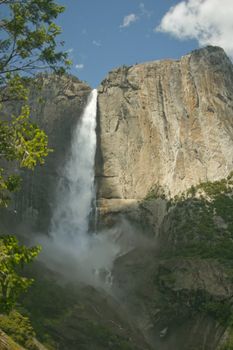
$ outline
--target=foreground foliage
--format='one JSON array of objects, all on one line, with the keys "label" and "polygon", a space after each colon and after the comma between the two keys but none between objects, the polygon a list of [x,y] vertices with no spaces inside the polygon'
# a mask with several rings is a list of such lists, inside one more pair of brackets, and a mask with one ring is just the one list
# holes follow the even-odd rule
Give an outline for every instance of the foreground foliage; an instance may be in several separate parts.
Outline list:
[{"label": "foreground foliage", "polygon": [[15,304],[19,295],[24,291],[32,284],[33,280],[25,277],[23,277],[19,274],[18,270],[23,268],[25,264],[27,264],[33,260],[38,254],[40,250],[40,247],[36,247],[28,248],[23,245],[19,245],[18,240],[13,236],[5,236],[0,238],[0,310],[5,312],[11,310]]},{"label": "foreground foliage", "polygon": [[9,78],[9,74],[19,73],[20,74],[25,73],[32,74],[37,72],[42,69],[51,68],[57,72],[64,72],[66,66],[69,65],[68,54],[62,50],[63,42],[57,42],[57,37],[61,32],[61,28],[54,23],[54,20],[64,11],[64,7],[57,4],[52,0],[2,0],[0,3],[1,11],[0,32],[1,30],[0,53],[0,60],[1,84],[5,84]]},{"label": "foreground foliage", "polygon": [[32,327],[28,317],[22,316],[18,311],[14,310],[9,313],[9,315],[0,315],[0,329],[1,329],[7,334],[16,342],[21,345],[26,347],[29,350],[36,350],[37,348],[34,342],[35,333]]},{"label": "foreground foliage", "polygon": [[[0,120],[0,160],[14,163],[14,167],[21,168],[28,168],[33,170],[36,164],[44,164],[44,157],[46,157],[50,151],[48,147],[48,142],[47,135],[34,124],[29,120],[30,111],[28,106],[22,106],[20,115],[18,117],[14,116],[11,117],[10,121]],[[8,205],[10,198],[10,193],[14,192],[19,189],[21,180],[19,175],[15,172],[9,171],[9,166],[0,167],[0,206],[5,207]]]},{"label": "foreground foliage", "polygon": [[[0,32],[1,36],[0,43],[0,163],[0,206],[7,206],[10,197],[10,193],[18,189],[20,184],[20,178],[16,173],[9,170],[10,168],[7,163],[12,162],[14,169],[21,167],[32,169],[38,164],[42,164],[50,151],[48,148],[48,142],[46,134],[30,121],[30,110],[28,102],[28,85],[30,76],[33,76],[41,70],[45,71],[49,69],[62,74],[70,64],[68,57],[68,53],[62,50],[62,42],[57,42],[57,36],[61,33],[61,29],[54,22],[58,15],[64,11],[64,7],[58,5],[52,0],[2,0],[0,3]],[[2,104],[12,101],[20,101],[20,106],[16,114],[1,110]]]},{"label": "foreground foliage", "polygon": [[[36,83],[31,80],[38,72],[51,70],[56,73],[60,74],[64,73],[71,63],[68,59],[68,53],[62,49],[64,43],[56,40],[62,30],[53,21],[64,11],[64,7],[59,5],[53,0],[0,0],[0,127],[0,207],[7,207],[12,193],[19,189],[21,180],[19,173],[20,168],[34,169],[37,164],[43,164],[45,158],[51,150],[48,147],[48,141],[46,133],[30,120],[30,108],[28,100],[29,87]],[[4,313],[0,317],[0,327],[18,342],[30,349],[37,349],[31,340],[34,335],[29,320],[15,311],[8,312],[14,307],[19,296],[24,291],[32,284],[33,279],[20,276],[20,269],[34,259],[40,251],[39,247],[28,248],[20,244],[14,236],[0,237],[0,311]],[[14,112],[10,112],[14,102]]]},{"label": "foreground foliage", "polygon": [[[28,85],[31,77],[41,70],[52,70],[58,73],[63,73],[69,65],[68,54],[62,50],[62,43],[57,42],[57,37],[62,31],[54,22],[58,15],[64,11],[64,7],[57,4],[52,0],[1,0],[0,5],[0,32],[1,36],[0,43],[0,207],[7,206],[12,192],[16,191],[20,186],[19,168],[27,168],[33,170],[36,165],[44,163],[44,159],[50,151],[46,134],[36,125],[30,121],[30,109],[28,101]],[[32,280],[21,277],[18,273],[18,269],[35,258],[39,252],[39,247],[29,248],[20,245],[14,235],[0,238],[0,308],[6,311],[12,308],[16,301],[19,294],[31,284]],[[15,113],[8,112],[7,103],[12,103],[13,100],[15,104]]]}]

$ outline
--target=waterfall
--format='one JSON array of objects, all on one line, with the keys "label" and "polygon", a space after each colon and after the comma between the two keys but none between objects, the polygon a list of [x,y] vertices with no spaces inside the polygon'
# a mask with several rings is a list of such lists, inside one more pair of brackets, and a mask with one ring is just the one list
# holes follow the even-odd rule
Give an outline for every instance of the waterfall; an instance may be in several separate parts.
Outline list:
[{"label": "waterfall", "polygon": [[93,199],[95,194],[94,187],[94,169],[96,146],[96,115],[97,91],[95,88],[91,93],[88,99],[87,104],[74,132],[71,142],[71,148],[69,157],[64,167],[60,183],[58,187],[58,205],[53,215],[52,222],[52,235],[58,238],[65,235],[66,239],[70,239],[80,237],[79,244],[86,244],[85,237],[88,231],[89,221]]},{"label": "waterfall", "polygon": [[100,285],[104,284],[107,289],[111,286],[111,270],[114,259],[120,250],[113,237],[111,230],[97,233],[89,231],[89,221],[95,196],[94,176],[95,164],[96,140],[96,118],[97,90],[93,90],[90,95],[83,113],[74,131],[72,136],[70,153],[63,168],[57,191],[56,205],[52,217],[50,234],[47,238],[41,237],[40,242],[43,247],[41,257],[50,268],[61,274],[63,278],[75,280],[76,279],[89,284]]}]

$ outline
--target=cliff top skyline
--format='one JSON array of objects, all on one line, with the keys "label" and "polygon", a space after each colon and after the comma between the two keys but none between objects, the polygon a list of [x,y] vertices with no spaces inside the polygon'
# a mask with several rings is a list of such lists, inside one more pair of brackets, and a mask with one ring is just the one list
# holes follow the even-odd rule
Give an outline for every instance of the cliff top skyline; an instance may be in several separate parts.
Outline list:
[{"label": "cliff top skyline", "polygon": [[188,0],[184,1],[176,0],[121,0],[117,1],[101,0],[97,1],[85,0],[59,0],[59,3],[65,6],[66,10],[59,19],[58,23],[63,29],[62,39],[65,43],[65,49],[69,52],[73,62],[71,73],[86,81],[93,87],[97,87],[111,69],[123,65],[129,65],[149,61],[169,58],[176,59],[194,49],[207,45],[215,45],[223,47],[229,56],[233,58],[233,44],[231,39],[233,35],[233,27],[232,23],[233,13],[233,0]]}]

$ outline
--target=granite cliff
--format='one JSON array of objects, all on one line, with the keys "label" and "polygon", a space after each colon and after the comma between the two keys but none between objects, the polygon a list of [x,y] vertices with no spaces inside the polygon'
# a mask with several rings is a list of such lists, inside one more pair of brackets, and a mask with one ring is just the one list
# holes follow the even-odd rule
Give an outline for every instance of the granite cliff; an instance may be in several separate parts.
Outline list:
[{"label": "granite cliff", "polygon": [[170,60],[150,62],[136,65],[129,67],[124,66],[112,71],[100,85],[98,102],[99,124],[98,135],[99,141],[97,153],[97,175],[99,209],[105,211],[114,211],[134,204],[146,197],[148,193],[156,187],[160,187],[167,197],[172,197],[190,187],[204,181],[213,181],[226,177],[233,167],[233,100],[232,95],[233,71],[232,64],[222,49],[214,47],[209,47],[193,52],[176,61]]},{"label": "granite cliff", "polygon": [[98,111],[98,142],[96,163],[97,199],[100,226],[114,227],[127,218],[134,230],[150,238],[150,243],[135,245],[134,249],[118,258],[114,266],[114,286],[118,296],[133,317],[136,325],[141,329],[152,348],[163,350],[216,349],[232,349],[232,293],[233,289],[231,273],[233,265],[232,255],[233,221],[232,171],[233,165],[233,66],[223,50],[217,47],[208,47],[190,53],[177,61],[165,60],[119,68],[110,72],[99,88]]}]

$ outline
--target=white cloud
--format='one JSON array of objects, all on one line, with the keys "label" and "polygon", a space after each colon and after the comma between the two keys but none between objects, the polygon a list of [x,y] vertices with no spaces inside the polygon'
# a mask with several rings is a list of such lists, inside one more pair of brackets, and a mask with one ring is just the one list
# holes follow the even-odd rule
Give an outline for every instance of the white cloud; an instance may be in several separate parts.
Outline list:
[{"label": "white cloud", "polygon": [[130,14],[126,16],[123,18],[123,22],[120,26],[120,28],[123,28],[128,27],[133,23],[138,20],[138,16],[135,16],[137,15],[133,13],[131,14]]},{"label": "white cloud", "polygon": [[75,68],[80,70],[84,68],[84,64],[77,64],[76,63]]},{"label": "white cloud", "polygon": [[93,45],[94,45],[98,47],[102,46],[101,45],[101,42],[96,40],[94,40],[92,41]]},{"label": "white cloud", "polygon": [[161,32],[168,33],[179,39],[196,39],[200,46],[209,45],[215,45],[223,47],[228,54],[233,58],[233,0],[187,0],[185,1],[181,1],[176,5],[170,8],[169,10],[162,19],[160,25],[154,29]]}]

